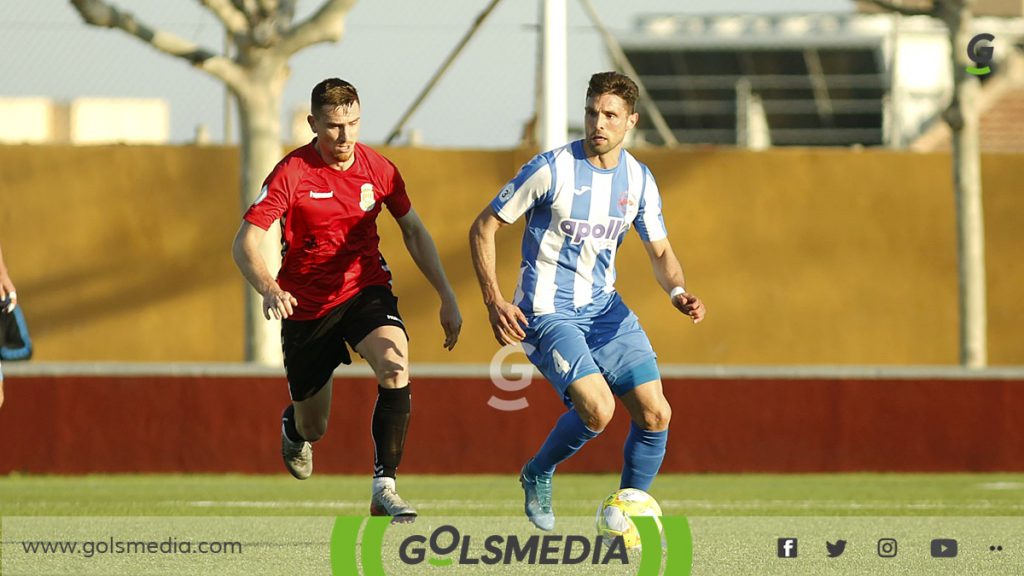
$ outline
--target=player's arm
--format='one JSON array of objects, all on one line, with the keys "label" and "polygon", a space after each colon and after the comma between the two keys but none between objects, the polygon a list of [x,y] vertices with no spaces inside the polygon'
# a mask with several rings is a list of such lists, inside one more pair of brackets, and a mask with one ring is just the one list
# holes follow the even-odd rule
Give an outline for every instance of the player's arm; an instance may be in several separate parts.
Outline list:
[{"label": "player's arm", "polygon": [[447,278],[434,242],[425,226],[414,210],[410,208],[407,213],[397,219],[403,235],[403,240],[414,262],[437,292],[441,300],[440,321],[445,334],[444,348],[452,350],[457,342],[461,330],[462,320],[455,294]]},{"label": "player's arm", "polygon": [[271,275],[262,256],[259,252],[259,246],[267,231],[244,220],[235,237],[232,246],[232,253],[235,263],[246,279],[263,297],[263,314],[268,321],[273,313],[275,319],[287,318],[293,314],[298,302],[290,293],[283,291]]},{"label": "player's arm", "polygon": [[655,241],[642,241],[651,261],[655,276],[662,288],[671,295],[674,289],[682,286],[683,292],[676,290],[677,294],[672,297],[672,304],[679,310],[691,318],[695,324],[703,320],[705,313],[705,306],[699,298],[685,290],[685,280],[682,268],[667,238],[663,238]]},{"label": "player's arm", "polygon": [[2,250],[0,250],[0,302],[7,302],[6,309],[8,313],[14,310],[17,303],[17,295],[15,287],[9,276],[2,254]]},{"label": "player's arm", "polygon": [[469,237],[474,268],[482,293],[484,302],[488,309],[490,322],[496,339],[501,345],[512,344],[523,340],[526,336],[520,324],[528,322],[521,309],[503,298],[497,281],[495,237],[497,230],[507,224],[496,216],[490,204],[480,214],[471,227]]}]

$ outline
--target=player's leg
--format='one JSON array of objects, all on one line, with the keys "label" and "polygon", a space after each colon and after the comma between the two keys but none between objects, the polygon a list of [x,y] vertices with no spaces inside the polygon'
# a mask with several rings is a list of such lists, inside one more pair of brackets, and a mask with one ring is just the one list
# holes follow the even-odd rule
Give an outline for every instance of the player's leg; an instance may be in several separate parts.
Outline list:
[{"label": "player's leg", "polygon": [[624,464],[620,488],[632,487],[647,491],[661,466],[665,454],[671,409],[663,394],[655,353],[637,318],[617,297],[601,317],[596,319],[588,340],[594,349],[595,360],[607,377],[612,392],[621,398],[631,416],[631,427],[624,446]]},{"label": "player's leg", "polygon": [[557,465],[577,452],[585,443],[599,434],[609,422],[614,411],[614,399],[590,354],[582,329],[570,319],[555,314],[535,319],[527,329],[527,339],[523,342],[529,357],[569,406],[569,410],[561,416],[534,457],[523,466],[520,477],[525,497],[525,511],[529,519],[538,527],[545,530],[553,530],[554,518],[552,506],[552,478]]},{"label": "player's leg", "polygon": [[411,391],[409,377],[408,337],[401,322],[396,299],[387,289],[367,289],[345,320],[350,329],[345,338],[354,343],[354,349],[365,358],[373,370],[378,382],[378,395],[371,421],[371,433],[375,449],[374,474],[371,492],[371,514],[393,516],[398,521],[411,521],[416,515],[416,510],[397,494],[395,480],[404,450],[411,412]]},{"label": "player's leg", "polygon": [[[619,488],[635,488],[648,491],[662,464],[666,451],[669,423],[671,419],[671,408],[663,393],[661,380],[650,380],[637,386],[620,397],[631,416],[631,427],[624,446],[624,465]],[[650,375],[641,375],[642,380]]]},{"label": "player's leg", "polygon": [[317,441],[323,437],[326,432],[329,420],[333,389],[332,381],[328,379],[324,385],[312,396],[303,401],[293,401],[290,411],[286,411],[285,417],[289,412],[293,415],[294,429],[291,429],[291,422],[285,423],[286,432],[294,432],[298,434],[290,437],[294,439],[300,438],[311,443]]},{"label": "player's leg", "polygon": [[597,373],[583,376],[570,384],[567,391],[573,406],[560,417],[545,442],[527,466],[527,470],[534,475],[552,475],[558,464],[566,460],[578,451],[586,442],[600,434],[612,418],[615,406],[614,398],[603,376]]},{"label": "player's leg", "polygon": [[310,398],[300,401],[294,401],[288,405],[282,414],[282,455],[288,470],[296,478],[302,480],[307,479],[312,473],[312,443],[320,439],[326,431],[329,417],[332,392],[332,383],[330,379]]},{"label": "player's leg", "polygon": [[332,373],[341,362],[348,364],[351,360],[338,327],[344,310],[342,306],[319,319],[306,321],[282,320],[282,342],[287,380],[292,401],[284,410],[282,416],[282,454],[286,467],[293,476],[299,479],[306,479],[312,474],[312,443],[320,439],[326,432],[332,397]]}]

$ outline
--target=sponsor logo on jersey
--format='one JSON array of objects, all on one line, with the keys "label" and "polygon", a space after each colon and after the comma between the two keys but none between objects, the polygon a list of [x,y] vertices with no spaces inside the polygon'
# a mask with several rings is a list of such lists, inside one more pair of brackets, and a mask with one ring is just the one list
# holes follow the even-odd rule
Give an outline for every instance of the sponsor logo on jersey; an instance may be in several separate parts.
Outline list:
[{"label": "sponsor logo on jersey", "polygon": [[625,221],[619,218],[612,218],[605,222],[595,224],[587,220],[569,219],[563,219],[559,224],[559,230],[572,239],[572,244],[580,244],[586,239],[601,240],[615,240],[624,229]]},{"label": "sponsor logo on jersey", "polygon": [[329,191],[320,192],[316,191],[309,191],[309,197],[313,199],[325,199],[330,198],[334,196],[333,190]]},{"label": "sponsor logo on jersey", "polygon": [[579,188],[574,190],[574,194],[578,196],[586,193],[590,191],[592,187],[588,186],[582,186]]},{"label": "sponsor logo on jersey", "polygon": [[510,182],[503,188],[499,194],[499,199],[504,202],[510,199],[513,195],[515,191],[514,184]]},{"label": "sponsor logo on jersey", "polygon": [[375,204],[373,185],[369,183],[366,183],[361,186],[360,193],[360,201],[359,205],[362,210],[369,211],[374,208]]}]

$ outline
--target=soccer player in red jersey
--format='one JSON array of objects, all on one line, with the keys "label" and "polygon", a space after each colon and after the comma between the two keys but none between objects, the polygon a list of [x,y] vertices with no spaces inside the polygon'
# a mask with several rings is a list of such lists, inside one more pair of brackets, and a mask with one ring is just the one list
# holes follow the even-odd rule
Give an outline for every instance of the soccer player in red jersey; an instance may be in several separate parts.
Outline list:
[{"label": "soccer player in red jersey", "polygon": [[[391,290],[391,274],[380,251],[376,219],[385,206],[396,219],[411,257],[441,297],[440,320],[447,350],[454,348],[463,324],[454,293],[447,279],[432,238],[411,205],[401,174],[387,158],[357,141],[360,127],[360,101],[354,85],[333,77],[317,84],[312,91],[309,124],[316,136],[312,142],[289,153],[266,179],[259,197],[248,210],[233,243],[233,258],[247,280],[262,295],[265,318],[281,318],[284,362],[292,402],[282,414],[282,452],[287,469],[298,479],[308,478],[312,472],[312,444],[326,431],[332,395],[331,374],[340,363],[352,363],[346,343],[370,363],[378,381],[378,395],[371,426],[375,455],[370,514],[395,517],[395,521],[413,521],[417,512],[396,493],[395,476],[403,451],[410,412],[408,337]],[[276,219],[281,221],[285,256],[276,279],[271,276],[257,248],[266,231]]]}]

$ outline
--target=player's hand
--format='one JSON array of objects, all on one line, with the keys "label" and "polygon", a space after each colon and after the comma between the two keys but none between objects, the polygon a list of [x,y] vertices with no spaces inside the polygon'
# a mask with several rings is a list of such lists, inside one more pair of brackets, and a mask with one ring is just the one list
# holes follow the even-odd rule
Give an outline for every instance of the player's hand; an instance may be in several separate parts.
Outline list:
[{"label": "player's hand", "polygon": [[274,319],[284,319],[294,314],[294,310],[298,303],[296,299],[288,292],[282,290],[276,286],[271,286],[263,295],[263,312],[266,319],[270,320],[272,315]]},{"label": "player's hand", "polygon": [[499,300],[488,306],[490,323],[496,339],[501,346],[517,343],[525,339],[526,334],[521,325],[528,323],[525,315],[519,307],[503,300]]},{"label": "player's hand", "polygon": [[0,302],[6,303],[4,311],[9,313],[13,311],[17,304],[17,294],[14,286],[6,272],[0,273]]},{"label": "player's hand", "polygon": [[462,318],[455,298],[452,296],[449,298],[442,298],[440,313],[440,322],[445,334],[445,338],[444,347],[450,351],[454,348],[457,342],[461,331],[462,323]]},{"label": "player's hand", "polygon": [[704,318],[706,311],[704,304],[699,298],[691,294],[684,292],[676,296],[672,301],[673,305],[692,320],[694,324],[700,323]]}]

